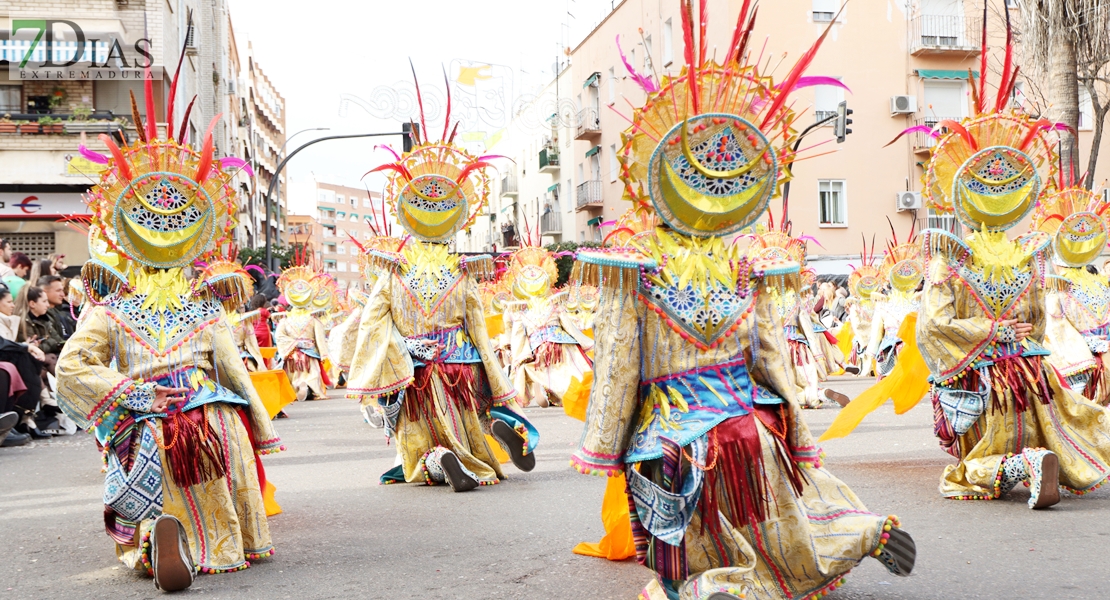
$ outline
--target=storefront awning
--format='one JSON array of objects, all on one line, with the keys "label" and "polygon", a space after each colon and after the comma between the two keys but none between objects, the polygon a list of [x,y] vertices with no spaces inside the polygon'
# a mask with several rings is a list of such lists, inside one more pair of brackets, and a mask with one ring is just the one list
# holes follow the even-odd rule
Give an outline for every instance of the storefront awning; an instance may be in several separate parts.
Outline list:
[{"label": "storefront awning", "polygon": [[587,220],[587,225],[592,226],[597,226],[601,224],[602,218],[601,216]]},{"label": "storefront awning", "polygon": [[[967,70],[951,70],[929,69],[919,69],[915,72],[920,78],[927,79],[956,80],[965,80],[968,76]],[[979,71],[972,71],[974,77],[979,78]]]},{"label": "storefront awning", "polygon": [[599,145],[591,148],[586,152],[585,157],[588,158],[594,155],[599,153],[599,152],[601,148]]}]

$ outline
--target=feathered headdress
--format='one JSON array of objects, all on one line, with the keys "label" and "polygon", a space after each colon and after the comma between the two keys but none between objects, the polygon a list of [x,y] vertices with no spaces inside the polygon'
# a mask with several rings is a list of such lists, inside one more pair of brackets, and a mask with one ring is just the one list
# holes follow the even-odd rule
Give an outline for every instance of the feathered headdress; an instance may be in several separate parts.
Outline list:
[{"label": "feathered headdress", "polygon": [[221,304],[226,312],[232,312],[246,304],[254,293],[254,280],[238,261],[236,246],[232,243],[225,252],[215,250],[204,257],[204,263],[197,278],[193,282],[194,296],[208,298]]},{"label": "feathered headdress", "polygon": [[865,299],[870,297],[873,292],[881,287],[883,283],[882,273],[879,268],[875,266],[876,258],[874,246],[875,244],[874,237],[869,248],[865,236],[863,242],[863,249],[860,255],[860,265],[855,267],[849,275],[848,282],[849,289],[854,296]]},{"label": "feathered headdress", "polygon": [[1082,267],[1093,262],[1107,246],[1108,236],[1110,232],[1110,204],[1105,201],[1103,194],[1072,187],[1044,197],[1039,201],[1033,215],[1033,228],[1052,235],[1056,260],[1069,267]]},{"label": "feathered headdress", "polygon": [[414,236],[424,241],[441,242],[449,240],[456,232],[469,226],[480,212],[489,195],[489,178],[484,171],[493,165],[488,161],[499,157],[491,155],[475,157],[453,143],[458,127],[457,121],[452,127],[450,87],[445,74],[447,99],[443,129],[438,141],[432,141],[424,116],[423,103],[418,81],[416,81],[416,91],[420,115],[420,127],[411,127],[415,142],[412,151],[400,156],[387,147],[382,147],[393,153],[396,160],[373,169],[366,174],[382,171],[389,171],[389,179],[386,191],[387,200],[403,228]]},{"label": "feathered headdress", "polygon": [[558,273],[554,258],[549,251],[541,247],[526,247],[516,251],[511,255],[508,270],[504,276],[505,284],[517,298],[522,299],[545,296],[558,279]]},{"label": "feathered headdress", "polygon": [[919,283],[923,280],[925,267],[923,249],[916,235],[912,223],[908,239],[900,243],[893,225],[888,218],[892,236],[888,243],[887,251],[880,269],[882,279],[888,281],[894,289],[906,293],[915,291]]},{"label": "feathered headdress", "polygon": [[638,79],[648,95],[644,106],[634,111],[619,156],[626,197],[644,209],[653,210],[670,228],[690,236],[725,236],[746,228],[759,218],[783,181],[789,178],[789,167],[796,159],[790,148],[796,134],[792,126],[797,117],[789,102],[791,92],[809,85],[845,86],[831,77],[802,77],[831,28],[832,23],[779,84],[760,71],[761,57],[749,63],[748,42],[754,27],[756,9],[750,10],[751,0],[744,0],[731,42],[720,65],[708,55],[706,2],[701,2],[696,23],[692,0],[681,0],[685,64],[679,76],[665,76],[658,86],[642,77]]},{"label": "feathered headdress", "polygon": [[299,244],[294,249],[294,254],[292,258],[292,265],[284,270],[277,280],[277,286],[289,304],[297,308],[308,308],[312,303],[317,291],[317,277],[320,273],[312,247],[308,244]]}]

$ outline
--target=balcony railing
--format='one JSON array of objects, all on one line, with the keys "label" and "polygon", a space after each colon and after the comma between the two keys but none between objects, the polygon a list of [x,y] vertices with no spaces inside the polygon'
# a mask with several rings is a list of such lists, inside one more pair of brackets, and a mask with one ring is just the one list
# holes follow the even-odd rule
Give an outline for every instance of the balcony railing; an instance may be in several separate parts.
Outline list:
[{"label": "balcony railing", "polygon": [[[41,134],[63,134],[76,135],[83,132],[96,134],[103,133],[116,134],[118,138],[125,129],[111,112],[101,112],[90,115],[79,120],[73,120],[70,114],[9,113],[0,114],[0,133]],[[40,124],[38,120],[46,118],[57,122],[49,124]]]},{"label": "balcony railing", "polygon": [[[928,132],[915,132],[913,135],[913,150],[917,153],[928,153],[936,144],[937,139],[932,137]],[[918,118],[913,121],[916,126],[924,125],[933,129],[940,120],[947,120],[960,121],[961,117],[931,117]],[[939,132],[939,136],[947,133],[947,129],[943,129]]]},{"label": "balcony railing", "polygon": [[982,22],[982,16],[920,15],[914,17],[911,29],[911,55],[952,52],[965,53],[976,53],[980,51]]},{"label": "balcony railing", "polygon": [[576,139],[584,139],[599,135],[601,132],[600,118],[597,108],[585,108],[580,110],[577,116],[577,126]]},{"label": "balcony railing", "polygon": [[[831,111],[817,110],[814,112],[815,118],[815,122],[819,123],[831,117],[835,117],[837,113],[835,110]],[[834,122],[831,120],[824,124],[824,126],[833,126]]]},{"label": "balcony railing", "polygon": [[542,148],[539,154],[539,166],[540,172],[548,172],[558,170],[560,163],[560,157],[557,148],[550,146]]},{"label": "balcony railing", "polygon": [[576,206],[578,210],[590,207],[599,207],[603,205],[602,192],[602,182],[599,180],[589,180],[578,185],[576,189]]},{"label": "balcony railing", "polygon": [[556,234],[561,233],[561,216],[557,210],[553,210],[542,215],[540,221],[541,233],[546,234]]},{"label": "balcony railing", "polygon": [[501,179],[501,195],[504,196],[517,197],[519,190],[517,178],[515,173],[508,173]]}]

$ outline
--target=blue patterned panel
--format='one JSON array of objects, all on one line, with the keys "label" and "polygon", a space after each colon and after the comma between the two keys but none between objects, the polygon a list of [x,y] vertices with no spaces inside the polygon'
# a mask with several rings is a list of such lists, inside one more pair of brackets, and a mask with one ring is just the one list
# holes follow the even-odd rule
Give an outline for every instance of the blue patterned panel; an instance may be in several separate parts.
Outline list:
[{"label": "blue patterned panel", "polygon": [[436,358],[429,361],[419,359],[416,355],[412,357],[414,366],[424,366],[429,362],[470,364],[482,362],[478,349],[473,345],[460,326],[409,337],[410,340],[434,340],[445,348]]},{"label": "blue patterned panel", "polygon": [[[634,469],[628,469],[628,484],[640,522],[654,537],[668,544],[677,546],[682,543],[686,529],[696,511],[704,480],[704,474],[700,469],[692,468],[683,476],[682,487],[678,493],[669,492],[651,481]],[[708,444],[703,435],[690,443],[689,450],[694,460],[700,464],[705,464]]]},{"label": "blue patterned panel", "polygon": [[539,329],[529,335],[529,342],[533,353],[545,342],[551,342],[559,344],[577,344],[577,341],[565,331],[562,327],[551,325]]},{"label": "blue patterned panel", "polygon": [[716,341],[742,317],[751,305],[754,296],[745,289],[743,295],[737,291],[716,280],[711,280],[704,290],[699,286],[691,284],[681,288],[676,285],[664,285],[640,283],[640,293],[646,302],[663,310],[671,321],[703,344],[708,345]]},{"label": "blue patterned panel", "polygon": [[[691,147],[691,152],[703,166],[716,171],[731,171],[749,163],[731,126],[727,126],[711,137]],[[713,196],[728,196],[737,194],[761,182],[756,169],[736,178],[715,178],[707,177],[695,169],[681,153],[670,160],[671,166],[685,184],[690,186],[702,193]]]}]

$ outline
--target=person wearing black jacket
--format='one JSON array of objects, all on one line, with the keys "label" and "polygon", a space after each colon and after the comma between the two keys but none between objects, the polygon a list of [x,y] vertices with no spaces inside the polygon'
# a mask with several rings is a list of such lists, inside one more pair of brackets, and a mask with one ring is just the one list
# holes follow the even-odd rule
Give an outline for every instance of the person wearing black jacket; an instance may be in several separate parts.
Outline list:
[{"label": "person wearing black jacket", "polygon": [[36,285],[43,290],[50,305],[48,316],[53,319],[60,334],[63,342],[71,337],[76,328],[76,321],[70,312],[68,303],[66,299],[66,292],[63,278],[56,275],[47,275],[39,278]]}]

